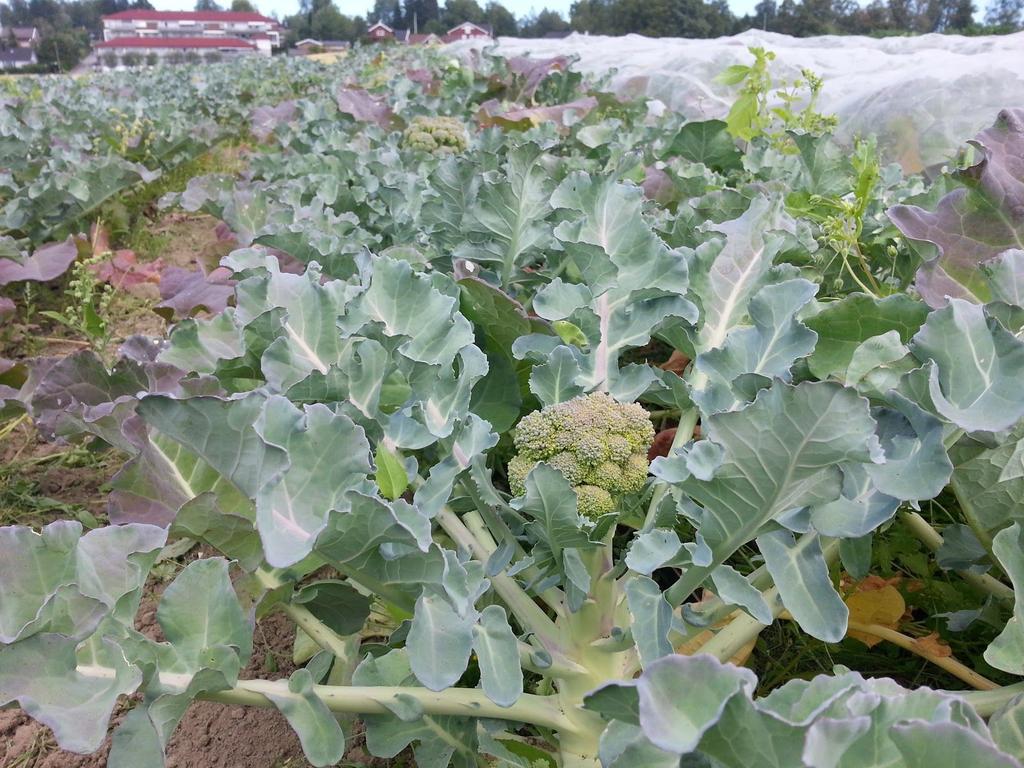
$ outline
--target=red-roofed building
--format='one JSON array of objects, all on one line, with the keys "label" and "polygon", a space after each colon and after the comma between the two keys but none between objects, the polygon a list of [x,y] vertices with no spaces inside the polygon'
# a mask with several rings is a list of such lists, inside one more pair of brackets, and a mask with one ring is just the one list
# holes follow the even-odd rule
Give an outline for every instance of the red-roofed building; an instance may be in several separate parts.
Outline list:
[{"label": "red-roofed building", "polygon": [[387,39],[395,39],[395,31],[389,26],[379,20],[367,29],[366,36],[373,41],[381,41]]},{"label": "red-roofed building", "polygon": [[431,33],[427,34],[409,34],[407,42],[411,45],[440,45],[443,41],[437,34]]},{"label": "red-roofed building", "polygon": [[198,37],[229,38],[257,41],[261,39],[270,41],[270,47],[280,47],[282,28],[278,22],[259,13],[220,11],[177,11],[127,10],[102,17],[104,32],[104,41],[137,37],[148,38],[194,38]]},{"label": "red-roofed building", "polygon": [[203,60],[214,61],[241,55],[253,55],[258,52],[257,41],[250,41],[232,37],[171,37],[149,36],[145,37],[126,37],[103,41],[95,46],[97,65],[102,68],[114,68],[120,65],[154,64],[165,59],[171,63]]},{"label": "red-roofed building", "polygon": [[449,43],[467,39],[482,38],[492,38],[492,33],[490,25],[479,25],[468,21],[462,23],[451,29],[444,35],[444,42]]}]

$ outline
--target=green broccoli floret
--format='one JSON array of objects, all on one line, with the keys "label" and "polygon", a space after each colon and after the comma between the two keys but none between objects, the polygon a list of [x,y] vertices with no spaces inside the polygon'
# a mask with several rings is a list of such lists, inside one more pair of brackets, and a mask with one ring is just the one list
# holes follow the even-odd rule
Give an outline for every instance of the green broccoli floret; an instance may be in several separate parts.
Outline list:
[{"label": "green broccoli floret", "polygon": [[577,494],[579,513],[592,518],[614,511],[617,497],[642,490],[648,474],[647,452],[654,438],[654,430],[647,412],[638,404],[620,404],[605,393],[593,393],[551,406],[525,416],[516,428],[513,441],[518,452],[507,465],[511,491],[517,495],[525,494],[525,478],[536,464],[542,460],[562,473]]},{"label": "green broccoli floret", "polygon": [[437,154],[458,154],[465,150],[468,144],[465,128],[458,119],[450,117],[438,117],[416,116],[404,131],[403,146],[410,149],[416,149]]}]

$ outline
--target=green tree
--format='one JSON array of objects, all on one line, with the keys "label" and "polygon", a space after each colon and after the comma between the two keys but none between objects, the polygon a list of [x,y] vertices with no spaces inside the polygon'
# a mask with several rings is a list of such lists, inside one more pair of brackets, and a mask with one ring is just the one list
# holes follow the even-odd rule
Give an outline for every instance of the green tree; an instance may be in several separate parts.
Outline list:
[{"label": "green tree", "polygon": [[486,23],[485,11],[476,0],[447,0],[441,17],[446,29],[450,29],[464,22],[471,22],[475,24]]},{"label": "green tree", "polygon": [[59,72],[67,72],[76,66],[90,50],[88,34],[85,30],[64,29],[50,32],[43,36],[37,47],[37,56],[39,63]]},{"label": "green tree", "polygon": [[224,9],[214,0],[196,0],[195,9],[197,11],[221,11]]},{"label": "green tree", "polygon": [[613,0],[577,0],[572,5],[570,11],[570,21],[572,29],[579,32],[589,32],[595,34],[615,34],[618,27],[614,22],[612,7]]},{"label": "green tree", "polygon": [[403,22],[405,27],[410,30],[423,31],[431,22],[440,20],[440,10],[437,0],[404,0],[403,7]]},{"label": "green tree", "polygon": [[310,27],[310,36],[319,40],[353,40],[355,33],[353,19],[340,13],[334,5],[330,4],[314,13]]},{"label": "green tree", "polygon": [[959,0],[952,8],[948,22],[948,29],[952,30],[961,31],[967,30],[974,26],[974,16],[976,8],[972,0]]},{"label": "green tree", "polygon": [[257,9],[250,0],[232,0],[230,7],[230,10],[234,12],[242,12],[255,13],[259,11]]},{"label": "green tree", "polygon": [[485,15],[486,21],[491,27],[493,36],[516,36],[518,33],[518,24],[516,18],[512,12],[496,0],[490,0],[485,9]]},{"label": "green tree", "polygon": [[403,27],[404,23],[404,15],[401,4],[398,0],[375,0],[374,7],[367,15],[367,21],[371,24],[380,21],[394,29]]},{"label": "green tree", "polygon": [[564,32],[571,29],[569,22],[565,20],[559,12],[545,8],[537,14],[524,19],[520,29],[520,34],[525,37],[541,38],[552,32]]},{"label": "green tree", "polygon": [[995,0],[987,7],[985,23],[999,32],[1014,32],[1020,29],[1024,12],[1024,0]]}]

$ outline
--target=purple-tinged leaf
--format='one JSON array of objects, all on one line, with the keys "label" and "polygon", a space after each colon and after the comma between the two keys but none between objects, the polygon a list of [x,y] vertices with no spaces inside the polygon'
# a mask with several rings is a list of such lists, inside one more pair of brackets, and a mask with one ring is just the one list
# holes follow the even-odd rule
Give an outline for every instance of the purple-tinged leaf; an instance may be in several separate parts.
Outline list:
[{"label": "purple-tinged leaf", "polygon": [[14,302],[10,298],[4,297],[0,297],[0,321],[8,318],[14,314],[16,309]]},{"label": "purple-tinged leaf", "polygon": [[15,282],[26,281],[44,282],[55,279],[66,272],[79,255],[75,238],[70,237],[61,243],[51,243],[38,248],[20,263],[9,259],[0,259],[0,286]]},{"label": "purple-tinged leaf", "polygon": [[[140,393],[165,393],[178,397],[191,396],[219,392],[219,385],[209,377],[185,378],[185,372],[169,364],[151,361],[141,362],[129,357],[121,358],[109,372],[103,362],[90,350],[84,350],[60,359],[42,359],[33,366],[28,380],[22,388],[20,397],[26,402],[40,432],[47,439],[52,440],[85,433],[94,435],[130,453],[138,451],[130,438],[125,432],[125,424],[134,414]],[[133,343],[128,349],[138,353],[137,343]]]},{"label": "purple-tinged leaf", "polygon": [[278,126],[294,119],[296,115],[296,101],[289,100],[280,103],[275,106],[261,106],[254,109],[252,115],[252,133],[261,141],[267,141]]},{"label": "purple-tinged leaf", "polygon": [[135,253],[130,250],[119,250],[112,253],[109,259],[94,265],[91,268],[97,279],[117,289],[122,289],[131,294],[145,297],[151,294],[156,285],[161,282],[161,273],[165,263],[159,258],[151,262],[139,262]]},{"label": "purple-tinged leaf", "polygon": [[523,97],[532,98],[540,84],[551,74],[566,70],[571,62],[568,56],[558,56],[548,59],[535,59],[524,56],[507,58],[506,63],[510,71],[524,79],[525,83],[521,93]]},{"label": "purple-tinged leaf", "polygon": [[482,105],[477,115],[480,125],[484,127],[496,126],[511,130],[525,130],[545,122],[556,122],[560,132],[568,132],[569,125],[566,121],[569,113],[579,120],[599,105],[596,98],[588,96],[566,103],[554,105],[514,109],[502,112],[492,111],[499,106],[497,102],[487,102]]},{"label": "purple-tinged leaf", "polygon": [[373,96],[363,89],[343,87],[337,91],[335,98],[340,111],[350,115],[356,120],[362,122],[373,122],[385,128],[392,122],[394,115],[390,106],[384,101]]},{"label": "purple-tinged leaf", "polygon": [[199,271],[191,271],[177,267],[171,267],[164,272],[160,284],[161,302],[154,307],[154,311],[168,321],[193,315],[200,310],[218,314],[226,308],[234,295],[234,288],[236,281],[230,278],[231,271],[225,268],[216,268],[208,276]]},{"label": "purple-tinged leaf", "polygon": [[934,212],[911,205],[898,205],[889,209],[888,216],[908,238],[933,244],[938,249],[939,255],[923,264],[916,275],[916,287],[928,304],[935,308],[945,305],[947,296],[983,303],[991,299],[989,286],[980,266],[1008,249],[1024,248],[1024,109],[1008,109],[1000,113],[994,126],[981,132],[971,143],[984,155],[980,162],[955,174],[966,186],[952,191],[940,200]]}]

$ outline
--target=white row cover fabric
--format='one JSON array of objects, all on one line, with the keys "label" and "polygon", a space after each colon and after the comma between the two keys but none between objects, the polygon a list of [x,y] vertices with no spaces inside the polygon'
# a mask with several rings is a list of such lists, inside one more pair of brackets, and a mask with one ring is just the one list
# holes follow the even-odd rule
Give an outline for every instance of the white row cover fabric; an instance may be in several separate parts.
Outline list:
[{"label": "white row cover fabric", "polygon": [[[724,117],[736,91],[713,80],[728,65],[752,62],[749,46],[760,46],[777,53],[772,71],[776,78],[791,79],[798,77],[802,68],[809,68],[826,80],[820,109],[840,117],[839,137],[846,140],[859,135],[877,134],[886,159],[899,162],[908,173],[945,162],[971,136],[993,123],[999,109],[1024,106],[1024,32],[1012,35],[972,37],[933,34],[913,37],[826,36],[801,38],[751,30],[736,36],[713,39],[649,38],[638,35],[615,37],[574,34],[564,39],[499,38],[495,51],[502,56],[578,55],[577,70],[597,76],[613,70],[612,85],[616,92],[647,95],[696,120]],[[475,40],[453,44],[449,50],[459,56],[485,46],[488,41]]]}]

